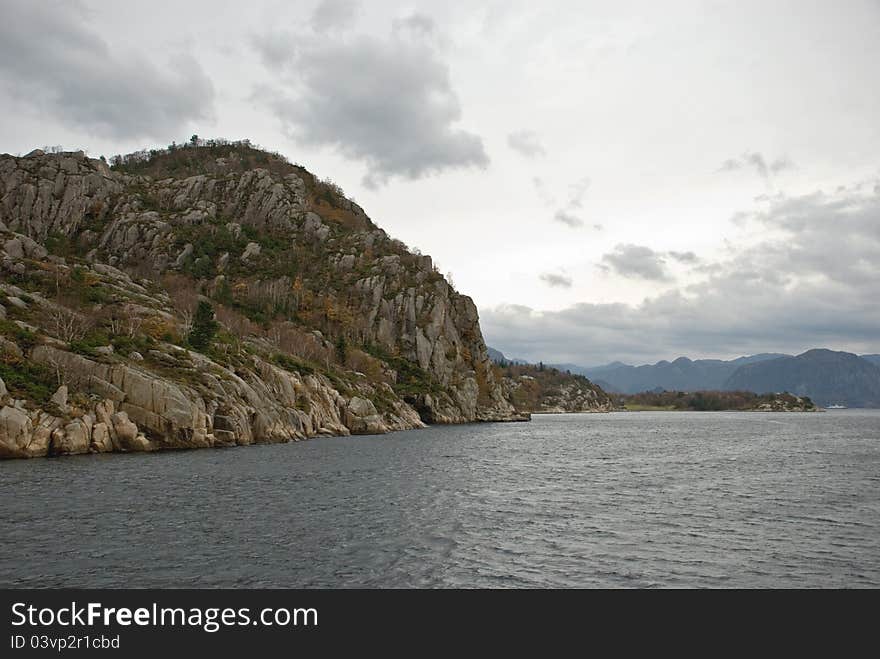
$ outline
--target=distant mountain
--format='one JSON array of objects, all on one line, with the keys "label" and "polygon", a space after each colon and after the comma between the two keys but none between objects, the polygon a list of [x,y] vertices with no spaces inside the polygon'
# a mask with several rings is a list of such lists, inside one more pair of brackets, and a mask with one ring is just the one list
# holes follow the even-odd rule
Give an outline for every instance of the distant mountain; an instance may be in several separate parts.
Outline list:
[{"label": "distant mountain", "polygon": [[600,379],[596,379],[591,382],[596,385],[608,393],[623,393],[616,390],[614,386],[609,383],[605,381]]},{"label": "distant mountain", "polygon": [[504,365],[510,364],[525,365],[529,363],[525,361],[517,358],[508,358],[499,350],[487,346],[488,355],[491,361],[497,364]]},{"label": "distant mountain", "polygon": [[728,361],[720,360],[691,360],[686,357],[681,357],[671,362],[664,360],[652,365],[633,366],[619,362],[615,362],[603,366],[586,368],[569,365],[554,365],[558,368],[565,368],[575,373],[582,374],[594,381],[601,381],[604,390],[624,393],[635,393],[660,389],[688,391],[721,389],[726,381],[739,367],[752,363],[775,359],[784,356],[776,353],[764,353]]},{"label": "distant mountain", "polygon": [[861,358],[866,360],[880,367],[880,354],[868,354],[866,355],[860,355]]},{"label": "distant mountain", "polygon": [[869,360],[850,353],[821,349],[813,349],[795,357],[788,356],[742,365],[725,381],[722,388],[728,390],[743,390],[761,393],[786,391],[801,396],[808,396],[819,405],[843,404],[852,407],[880,407],[880,368]]}]

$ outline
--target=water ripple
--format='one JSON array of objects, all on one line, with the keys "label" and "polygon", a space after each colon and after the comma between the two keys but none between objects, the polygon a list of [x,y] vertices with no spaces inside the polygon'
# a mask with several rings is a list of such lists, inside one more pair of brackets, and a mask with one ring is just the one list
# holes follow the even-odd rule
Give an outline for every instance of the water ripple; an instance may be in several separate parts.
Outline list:
[{"label": "water ripple", "polygon": [[674,413],[538,416],[532,423],[440,427],[379,437],[321,439],[297,444],[144,455],[93,456],[0,463],[0,539],[0,586],[38,587],[768,587],[879,587],[880,579],[880,412],[851,410],[824,414]]}]

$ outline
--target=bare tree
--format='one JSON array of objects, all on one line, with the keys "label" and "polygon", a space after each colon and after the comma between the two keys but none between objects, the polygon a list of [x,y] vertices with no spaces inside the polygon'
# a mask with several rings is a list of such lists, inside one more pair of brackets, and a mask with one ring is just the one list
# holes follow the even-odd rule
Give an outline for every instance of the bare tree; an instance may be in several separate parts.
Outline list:
[{"label": "bare tree", "polygon": [[169,275],[163,278],[163,283],[176,310],[181,318],[182,332],[185,337],[191,330],[195,312],[199,298],[198,293],[193,282],[186,277],[177,275]]},{"label": "bare tree", "polygon": [[65,307],[57,307],[51,321],[50,325],[55,335],[60,339],[69,343],[73,341],[82,340],[92,325],[91,319],[86,316],[77,313]]}]

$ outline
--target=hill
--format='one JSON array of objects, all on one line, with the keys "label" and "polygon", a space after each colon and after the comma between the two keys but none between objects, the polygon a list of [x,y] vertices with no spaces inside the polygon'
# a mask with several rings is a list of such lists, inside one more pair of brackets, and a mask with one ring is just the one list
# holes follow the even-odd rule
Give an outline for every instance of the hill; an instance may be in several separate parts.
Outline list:
[{"label": "hill", "polygon": [[110,164],[75,152],[0,157],[0,457],[217,446],[288,441],[316,435],[383,432],[437,423],[518,419],[484,344],[474,301],[451,287],[427,257],[386,235],[338,186],[247,142],[202,141],[195,137],[189,145],[113,157]]},{"label": "hill", "polygon": [[529,413],[607,412],[613,410],[613,403],[602,387],[579,374],[575,374],[567,370],[539,364],[530,364],[520,359],[508,359],[501,351],[488,347],[490,358],[498,367],[505,393],[519,412]]},{"label": "hill", "polygon": [[506,394],[518,411],[532,413],[610,412],[615,408],[614,401],[603,389],[583,376],[542,365],[535,365],[509,363],[501,368],[502,382]]},{"label": "hill", "polygon": [[802,396],[808,396],[819,405],[841,404],[853,407],[880,407],[880,367],[854,354],[824,349],[813,349],[794,357],[784,357],[741,366],[725,383],[724,389],[740,389],[762,393],[786,391]]}]

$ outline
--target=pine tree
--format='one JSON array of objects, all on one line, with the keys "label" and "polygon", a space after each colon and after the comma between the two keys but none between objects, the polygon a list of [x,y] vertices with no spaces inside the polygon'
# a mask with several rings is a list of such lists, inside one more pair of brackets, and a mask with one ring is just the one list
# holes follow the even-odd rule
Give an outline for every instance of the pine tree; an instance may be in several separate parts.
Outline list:
[{"label": "pine tree", "polygon": [[347,361],[348,351],[348,347],[347,342],[344,336],[340,334],[337,339],[335,348],[336,350],[337,361],[344,366]]},{"label": "pine tree", "polygon": [[219,328],[219,325],[214,318],[214,312],[212,306],[207,301],[201,300],[198,304],[196,312],[193,320],[192,328],[188,337],[188,341],[191,346],[197,350],[202,351],[206,349],[211,343]]}]

